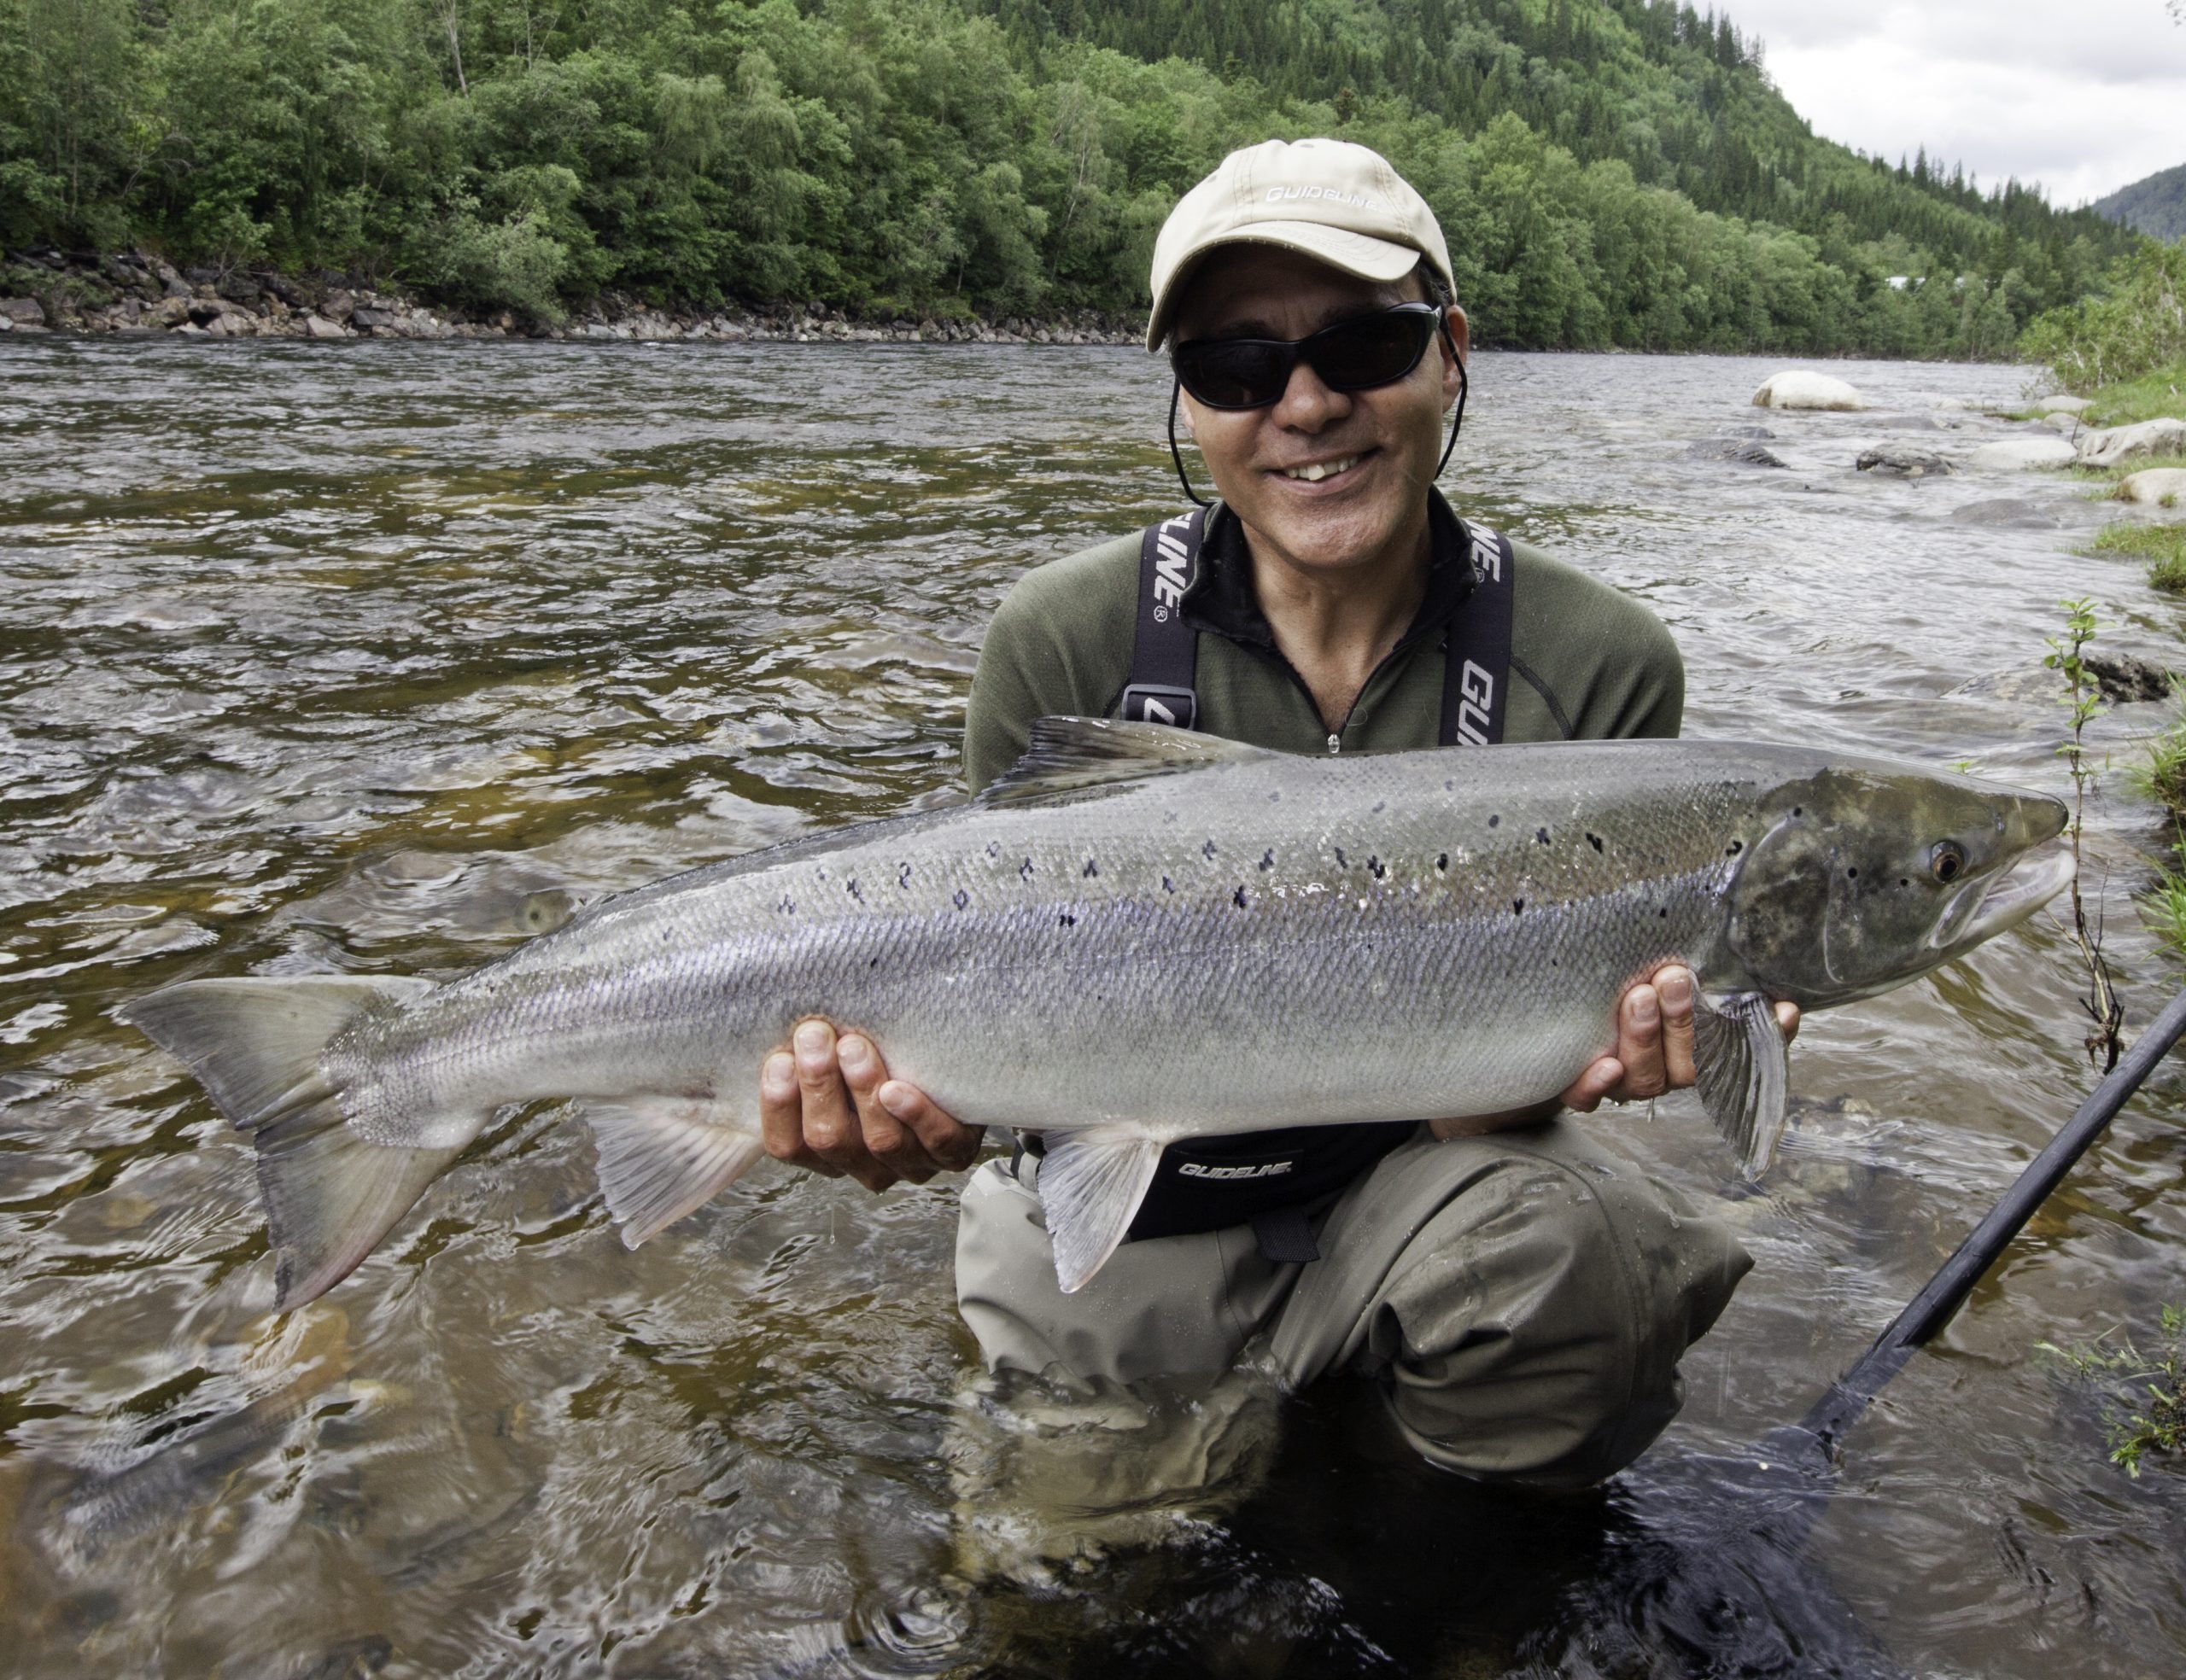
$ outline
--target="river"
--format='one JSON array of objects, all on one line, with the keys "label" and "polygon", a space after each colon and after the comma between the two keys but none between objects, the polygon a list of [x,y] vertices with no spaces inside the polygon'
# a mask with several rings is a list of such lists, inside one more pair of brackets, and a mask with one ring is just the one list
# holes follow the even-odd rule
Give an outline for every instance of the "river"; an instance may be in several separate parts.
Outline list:
[{"label": "river", "polygon": [[[1599,1497],[1545,1503],[1427,1475],[1379,1432],[1373,1397],[1339,1382],[1285,1405],[1265,1472],[1219,1510],[1037,1577],[967,1566],[958,1531],[971,1349],[952,1308],[952,1187],[868,1196],[771,1166],[634,1255],[613,1238],[583,1127],[543,1106],[490,1131],[358,1274],[311,1311],[278,1321],[248,1152],[180,1071],[109,1015],[126,998],[192,975],[466,967],[599,895],[831,824],[952,796],[963,700],[987,613],[1024,568],[1173,510],[1159,365],[1131,350],[567,344],[197,345],[56,338],[0,350],[0,1627],[15,1672],[254,1676],[579,1674],[1673,1674],[1699,1670],[1710,1615],[1660,1584],[1705,1560],[1682,1514],[1713,1464],[1800,1412],[1891,1316],[2090,1085],[2071,945],[2046,919],[1914,988],[1810,1020],[1793,1054],[1794,1129],[1763,1186],[1744,1188],[1689,1098],[1600,1118],[1652,1170],[1738,1222],[1758,1268],[1686,1363],[1686,1409],[1656,1448]],[[2062,709],[2031,684],[2066,594],[2096,601],[2107,644],[2161,656],[2182,625],[2130,559],[2074,556],[2101,516],[2076,486],[2042,474],[1890,480],[1852,471],[1861,447],[1889,440],[1959,456],[2008,427],[1944,402],[2008,402],[2021,369],[1850,363],[1873,413],[1764,414],[1745,400],[1774,365],[1742,359],[1484,355],[1447,484],[1456,501],[1640,595],[1675,628],[1691,671],[1688,733],[1800,739],[1950,762],[2060,792]],[[2037,1350],[2122,1327],[2150,1337],[2160,1303],[2186,1299],[2185,1083],[2171,1064],[1844,1445],[1841,1483],[1795,1576],[1751,1572],[1763,1634],[1826,1603],[1907,1673],[2043,1677],[2186,1672],[2186,1474],[2108,1465],[2101,1397]],[[2137,1023],[2171,981],[2131,907],[2158,820],[2123,778],[2158,706],[2104,717],[2090,874]],[[1759,423],[1786,470],[1696,458],[1687,446]],[[2006,497],[2032,505],[2003,525],[1962,511]]]}]

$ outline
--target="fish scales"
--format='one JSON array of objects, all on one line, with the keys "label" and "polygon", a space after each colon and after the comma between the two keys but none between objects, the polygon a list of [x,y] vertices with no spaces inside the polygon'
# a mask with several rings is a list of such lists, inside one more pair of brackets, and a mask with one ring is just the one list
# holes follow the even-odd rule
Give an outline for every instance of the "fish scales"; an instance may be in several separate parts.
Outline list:
[{"label": "fish scales", "polygon": [[[2057,802],[1918,769],[1780,747],[1692,743],[1581,744],[1300,760],[1150,726],[1048,721],[1021,768],[976,803],[824,834],[613,898],[495,962],[441,985],[345,979],[287,993],[293,1040],[239,1049],[245,1006],[281,981],[203,981],[140,1000],[132,1016],[185,1057],[238,1123],[258,1127],[276,1225],[318,1222],[327,1171],[292,1193],[279,1187],[281,1152],[343,1149],[342,1171],[378,1175],[375,1220],[511,1103],[575,1098],[594,1120],[610,1201],[634,1240],[702,1200],[757,1156],[758,1066],[808,1014],[870,1034],[891,1068],[962,1120],[1048,1132],[1050,1229],[1073,1223],[1071,1160],[1103,1150],[1097,1240],[1058,1236],[1058,1266],[1096,1267],[1120,1231],[1113,1202],[1165,1144],[1189,1135],[1499,1111],[1552,1095],[1610,1046],[1616,999],[1667,960],[1687,961],[1725,1013],[1704,1007],[1701,1037],[1725,1073],[1702,1094],[1752,1164],[1780,1126],[1782,1050],[1768,997],[1826,1004],[1878,990],[1947,958],[1951,916],[1979,938],[1996,930],[1981,899],[2062,821]],[[360,1224],[283,1279],[320,1289],[370,1247]],[[1965,863],[1965,882],[1929,878],[1939,845]],[[2050,866],[2005,907],[2062,884]],[[1846,971],[1808,973],[1817,951]]]}]

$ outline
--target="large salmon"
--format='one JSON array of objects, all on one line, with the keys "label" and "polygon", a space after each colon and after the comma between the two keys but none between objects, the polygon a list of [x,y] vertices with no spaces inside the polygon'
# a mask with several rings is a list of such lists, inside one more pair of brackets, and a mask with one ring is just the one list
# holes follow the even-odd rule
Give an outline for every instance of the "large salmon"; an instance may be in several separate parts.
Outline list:
[{"label": "large salmon", "polygon": [[1578,743],[1307,759],[1151,726],[1053,719],[1037,726],[1028,756],[970,805],[833,831],[619,895],[472,972],[440,983],[391,977],[207,979],[169,987],[122,1012],[191,1068],[229,1118],[254,1133],[283,1306],[311,1300],[354,1269],[441,1171],[509,1104],[574,1098],[595,1129],[605,1200],[633,1246],[718,1193],[762,1154],[757,1098],[760,1061],[807,1014],[869,1033],[896,1073],[964,1120],[1044,1132],[1040,1188],[1063,1288],[1080,1287],[1123,1238],[1166,1144],[1194,1135],[1498,1111],[1552,1096],[1610,1046],[1614,1001],[1633,981],[1678,958],[1699,976],[1696,1057],[1704,1104],[1751,1174],[1765,1168],[1786,1111],[1786,1051],[1769,1000],[1825,1008],[1900,985],[2027,916],[2070,878],[2059,801],[1920,767],[1775,745],[1692,742]]}]

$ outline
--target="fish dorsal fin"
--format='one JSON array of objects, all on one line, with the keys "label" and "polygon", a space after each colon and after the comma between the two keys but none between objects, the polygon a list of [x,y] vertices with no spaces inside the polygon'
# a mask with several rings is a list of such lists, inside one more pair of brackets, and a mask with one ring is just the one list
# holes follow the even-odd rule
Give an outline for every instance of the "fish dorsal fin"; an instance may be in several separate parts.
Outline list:
[{"label": "fish dorsal fin", "polygon": [[1788,1078],[1787,1048],[1770,1000],[1756,992],[1697,1000],[1695,1010],[1695,1059],[1698,1086],[1704,1106],[1721,1135],[1739,1154],[1741,1170],[1749,1180],[1758,1179],[1768,1166],[1786,1120]]},{"label": "fish dorsal fin", "polygon": [[1201,733],[1156,724],[1067,716],[1043,716],[1032,723],[1027,750],[1009,770],[986,788],[974,802],[982,806],[1069,803],[1118,790],[1148,778],[1223,762],[1242,762],[1274,755],[1267,750]]},{"label": "fish dorsal fin", "polygon": [[1098,1271],[1123,1240],[1154,1176],[1162,1145],[1134,1126],[1114,1124],[1049,1135],[1037,1181],[1061,1292],[1074,1293]]}]

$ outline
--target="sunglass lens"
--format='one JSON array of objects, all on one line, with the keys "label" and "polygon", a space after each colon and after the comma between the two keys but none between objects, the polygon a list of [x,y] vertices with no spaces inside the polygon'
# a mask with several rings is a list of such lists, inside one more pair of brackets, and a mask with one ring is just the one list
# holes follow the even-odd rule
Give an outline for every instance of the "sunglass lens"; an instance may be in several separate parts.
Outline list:
[{"label": "sunglass lens", "polygon": [[1280,399],[1289,372],[1289,346],[1252,341],[1207,341],[1184,347],[1176,359],[1176,369],[1184,385],[1201,402],[1219,408],[1242,408],[1265,405]]},{"label": "sunglass lens", "polygon": [[1312,344],[1311,363],[1324,382],[1332,389],[1345,392],[1371,388],[1405,377],[1418,364],[1436,318],[1429,313],[1389,312],[1346,323],[1319,335]]}]

